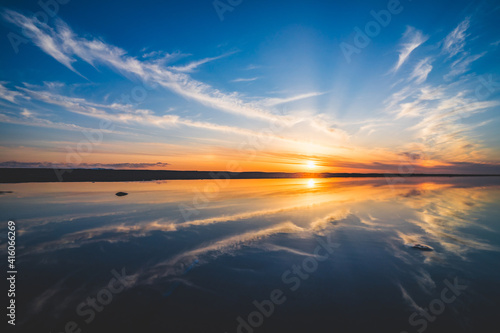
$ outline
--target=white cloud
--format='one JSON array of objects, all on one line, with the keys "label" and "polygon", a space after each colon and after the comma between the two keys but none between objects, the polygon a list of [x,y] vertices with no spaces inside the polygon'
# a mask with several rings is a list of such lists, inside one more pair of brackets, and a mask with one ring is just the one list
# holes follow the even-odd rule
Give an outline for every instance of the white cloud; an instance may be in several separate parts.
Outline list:
[{"label": "white cloud", "polygon": [[188,73],[192,72],[198,67],[206,63],[210,62],[226,57],[235,53],[236,52],[231,52],[215,57],[210,57],[195,61],[192,62],[186,65],[180,66],[173,66],[169,67],[169,69],[177,72]]},{"label": "white cloud", "polygon": [[[89,131],[93,129],[80,126],[73,124],[64,123],[60,122],[54,122],[46,119],[42,119],[35,116],[33,112],[26,109],[21,112],[22,118],[13,117],[0,113],[0,122],[27,126],[48,128],[64,130],[73,131]],[[112,132],[107,130],[101,130],[107,132]]]},{"label": "white cloud", "polygon": [[72,63],[76,60],[68,56],[65,51],[61,49],[61,40],[59,35],[55,34],[54,30],[36,19],[29,18],[16,12],[9,10],[4,10],[3,16],[6,20],[18,26],[25,31],[28,36],[31,36],[32,41],[45,52],[64,65],[76,73],[79,73],[72,67]]},{"label": "white cloud", "polygon": [[447,36],[443,42],[443,50],[451,57],[455,55],[460,52],[462,52],[465,46],[465,40],[469,35],[465,33],[470,26],[470,18],[467,18],[463,21],[449,34]]},{"label": "white cloud", "polygon": [[432,71],[433,67],[431,64],[432,61],[430,57],[427,57],[419,62],[415,67],[411,75],[410,74],[410,79],[415,79],[416,83],[420,84],[424,82],[427,78],[428,74]]},{"label": "white cloud", "polygon": [[234,83],[241,82],[249,82],[254,81],[259,79],[259,77],[255,77],[251,78],[239,78],[232,80],[230,81],[232,82],[236,82]]},{"label": "white cloud", "polygon": [[284,98],[268,98],[263,100],[261,104],[268,106],[273,106],[292,102],[323,95],[326,92],[312,92],[308,93],[300,94]]},{"label": "white cloud", "polygon": [[399,48],[399,56],[398,61],[392,71],[397,71],[407,60],[411,53],[428,39],[428,36],[424,36],[421,31],[419,31],[412,27],[408,27],[403,36],[402,41],[403,41]]},{"label": "white cloud", "polygon": [[[8,10],[3,13],[6,20],[26,30],[28,34],[33,35],[32,39],[35,45],[71,70],[78,73],[71,65],[79,58],[94,66],[99,63],[106,65],[126,76],[138,78],[148,83],[159,85],[184,97],[195,100],[204,105],[226,112],[242,115],[246,117],[264,120],[282,120],[283,118],[272,114],[269,110],[260,109],[242,100],[237,93],[227,94],[215,89],[208,85],[193,79],[185,73],[175,72],[156,61],[140,61],[136,58],[129,56],[123,49],[107,44],[100,40],[81,37],[76,36],[70,28],[61,20],[56,20],[56,26],[55,30],[33,18],[29,18],[21,14]],[[199,61],[198,64],[192,64],[179,69],[187,70],[195,68],[202,62],[210,61],[210,58]]]},{"label": "white cloud", "polygon": [[[153,111],[141,109],[133,109],[128,105],[118,104],[116,103],[107,105],[88,102],[85,99],[65,96],[47,91],[40,91],[24,88],[20,88],[34,99],[46,103],[59,106],[70,112],[100,119],[104,119],[114,123],[125,124],[133,123],[164,128],[179,126],[185,126],[195,128],[234,134],[245,136],[262,137],[268,137],[277,140],[291,142],[300,142],[300,140],[284,137],[268,131],[255,131],[239,127],[222,125],[208,122],[199,121],[195,121],[174,115],[167,115],[159,116],[155,115]],[[43,127],[51,127],[55,128],[80,130],[85,129],[75,125],[59,124],[54,124],[47,120],[32,117],[33,113],[26,110],[22,114],[32,120],[30,125],[34,126],[39,125]],[[5,117],[0,117],[0,122],[18,123],[27,124],[26,120],[22,120]],[[111,112],[111,110],[117,111],[119,112]]]},{"label": "white cloud", "polygon": [[450,72],[445,75],[444,78],[445,81],[448,81],[459,75],[466,73],[469,69],[469,65],[473,62],[479,59],[484,56],[487,52],[483,52],[483,53],[475,55],[468,55],[468,53],[465,54],[461,57],[452,63],[450,67],[451,68]]},{"label": "white cloud", "polygon": [[9,89],[5,87],[6,82],[0,82],[0,98],[8,101],[12,103],[17,104],[16,98],[19,97],[25,97],[23,94],[16,91],[9,90]]},{"label": "white cloud", "polygon": [[[284,99],[270,99],[259,102],[247,102],[243,100],[241,95],[237,93],[225,93],[205,83],[195,80],[181,70],[188,71],[194,69],[202,63],[233,54],[229,53],[215,58],[207,58],[183,67],[178,67],[175,71],[170,67],[165,67],[161,62],[153,60],[140,60],[127,54],[123,49],[107,44],[101,40],[90,37],[79,37],[60,19],[55,19],[55,30],[33,18],[29,18],[21,14],[9,10],[4,12],[4,17],[13,24],[25,29],[28,33],[33,32],[33,42],[45,52],[70,69],[76,72],[72,65],[78,58],[94,66],[98,64],[105,65],[127,77],[140,79],[150,86],[160,86],[188,99],[194,100],[201,104],[221,111],[268,122],[278,122],[288,124],[294,124],[304,120],[300,117],[294,117],[286,115],[277,115],[267,108],[280,104],[320,95],[322,93],[314,93],[304,94]],[[312,125],[320,128],[324,132],[332,135],[331,124],[320,122]],[[51,47],[47,49],[45,41],[50,41]]]},{"label": "white cloud", "polygon": [[245,70],[253,70],[262,68],[262,66],[261,65],[257,65],[252,64],[248,65],[248,66],[243,69]]}]

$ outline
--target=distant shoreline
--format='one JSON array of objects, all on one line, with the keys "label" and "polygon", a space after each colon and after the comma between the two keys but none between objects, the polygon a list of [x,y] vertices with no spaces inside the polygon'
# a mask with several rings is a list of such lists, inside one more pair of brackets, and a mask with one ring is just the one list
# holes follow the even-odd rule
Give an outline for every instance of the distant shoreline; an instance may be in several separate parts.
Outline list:
[{"label": "distant shoreline", "polygon": [[177,180],[195,180],[220,178],[239,179],[269,179],[292,178],[366,178],[389,177],[500,177],[500,174],[417,174],[381,173],[296,173],[274,172],[245,172],[237,173],[218,171],[182,171],[160,170],[125,170],[103,169],[61,169],[39,168],[0,168],[0,183],[56,182],[105,182],[138,181]]}]

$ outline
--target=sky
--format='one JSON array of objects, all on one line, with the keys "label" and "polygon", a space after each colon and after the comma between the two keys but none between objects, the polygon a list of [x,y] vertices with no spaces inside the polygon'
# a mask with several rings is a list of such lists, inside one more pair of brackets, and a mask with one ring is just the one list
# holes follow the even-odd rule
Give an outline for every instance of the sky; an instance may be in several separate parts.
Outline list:
[{"label": "sky", "polygon": [[500,173],[500,119],[500,3],[496,1],[297,1],[199,0],[169,1],[81,1],[73,0],[11,1],[1,0],[0,10],[0,167],[60,167],[138,169],[308,172]]}]

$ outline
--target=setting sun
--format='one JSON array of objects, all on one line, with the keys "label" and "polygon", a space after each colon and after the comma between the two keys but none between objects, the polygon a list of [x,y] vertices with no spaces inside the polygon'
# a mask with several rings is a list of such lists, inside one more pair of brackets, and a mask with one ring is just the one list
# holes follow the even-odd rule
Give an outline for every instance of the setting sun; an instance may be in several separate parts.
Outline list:
[{"label": "setting sun", "polygon": [[316,167],[316,165],[314,161],[308,161],[307,163],[307,167],[311,169]]}]

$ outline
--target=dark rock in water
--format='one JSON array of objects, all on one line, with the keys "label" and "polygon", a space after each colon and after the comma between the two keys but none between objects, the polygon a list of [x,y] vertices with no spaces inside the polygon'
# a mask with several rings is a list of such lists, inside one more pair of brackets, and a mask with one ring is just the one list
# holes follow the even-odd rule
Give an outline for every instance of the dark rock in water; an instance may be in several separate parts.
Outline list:
[{"label": "dark rock in water", "polygon": [[416,244],[411,247],[417,249],[424,251],[432,251],[434,250],[430,247],[426,245],[418,244]]},{"label": "dark rock in water", "polygon": [[124,192],[118,192],[114,195],[119,196],[125,196],[129,194],[125,192]]}]

